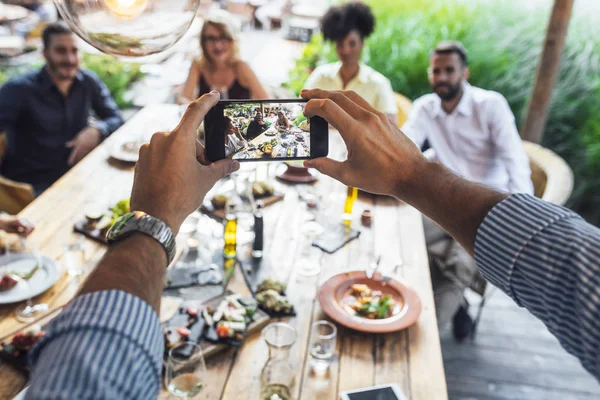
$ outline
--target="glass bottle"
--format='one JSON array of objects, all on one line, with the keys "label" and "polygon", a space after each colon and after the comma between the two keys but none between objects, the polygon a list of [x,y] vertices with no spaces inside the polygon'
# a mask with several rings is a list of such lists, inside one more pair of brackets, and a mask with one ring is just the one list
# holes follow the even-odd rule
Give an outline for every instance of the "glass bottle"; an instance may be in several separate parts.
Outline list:
[{"label": "glass bottle", "polygon": [[343,219],[345,225],[349,227],[352,221],[352,216],[353,206],[358,196],[358,189],[354,187],[347,187],[347,194],[344,206],[344,210]]},{"label": "glass bottle", "polygon": [[235,207],[231,204],[227,204],[226,211],[224,233],[224,248],[223,252],[225,259],[231,259],[236,258],[237,254],[237,216],[235,212]]},{"label": "glass bottle", "polygon": [[252,258],[262,258],[263,254],[264,240],[264,223],[262,211],[262,207],[257,204],[256,212],[255,210],[254,215],[254,241],[252,251]]},{"label": "glass bottle", "polygon": [[262,330],[262,336],[267,344],[269,353],[269,358],[262,370],[261,375],[261,389],[260,400],[291,400],[292,396],[291,391],[294,384],[295,376],[295,372],[289,360],[291,346],[294,344],[297,334],[295,328],[290,325],[285,323],[278,322],[272,323]]}]

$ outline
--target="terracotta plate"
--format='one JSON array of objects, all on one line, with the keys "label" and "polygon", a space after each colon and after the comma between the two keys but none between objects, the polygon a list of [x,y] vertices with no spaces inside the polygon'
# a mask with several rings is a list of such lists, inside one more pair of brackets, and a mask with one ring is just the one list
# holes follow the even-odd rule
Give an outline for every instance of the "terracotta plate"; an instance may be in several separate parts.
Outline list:
[{"label": "terracotta plate", "polygon": [[[371,280],[367,278],[364,271],[353,271],[336,275],[324,283],[319,289],[318,298],[321,306],[326,315],[341,325],[359,331],[371,333],[386,333],[398,331],[407,328],[416,322],[421,312],[421,301],[414,290],[394,279],[390,279],[385,285],[382,281],[382,276],[377,272]],[[400,306],[394,315],[386,319],[373,320],[350,314],[341,304],[352,284],[366,284],[372,289],[381,291],[392,296]]]}]

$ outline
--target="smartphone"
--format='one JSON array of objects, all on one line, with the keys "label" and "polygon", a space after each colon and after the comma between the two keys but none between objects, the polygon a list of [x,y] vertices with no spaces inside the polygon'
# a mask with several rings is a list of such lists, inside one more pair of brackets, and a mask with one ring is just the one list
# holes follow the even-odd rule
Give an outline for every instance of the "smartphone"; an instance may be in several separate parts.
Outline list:
[{"label": "smartphone", "polygon": [[206,155],[209,160],[213,162],[225,158],[230,158],[240,161],[303,160],[328,156],[328,124],[324,119],[315,116],[308,119],[304,116],[305,99],[280,99],[278,100],[223,100],[210,110],[204,119]]},{"label": "smartphone", "polygon": [[390,384],[388,385],[383,385],[354,390],[347,391],[340,393],[340,400],[406,400],[406,398],[397,384]]}]

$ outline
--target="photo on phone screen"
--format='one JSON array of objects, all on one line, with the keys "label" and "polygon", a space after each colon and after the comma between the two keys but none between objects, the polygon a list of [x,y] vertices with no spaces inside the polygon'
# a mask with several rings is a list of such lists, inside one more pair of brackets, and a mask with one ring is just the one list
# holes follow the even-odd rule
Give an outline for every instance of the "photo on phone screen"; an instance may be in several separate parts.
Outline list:
[{"label": "photo on phone screen", "polygon": [[317,122],[320,131],[321,141],[327,141],[327,123],[321,119],[307,119],[304,115],[304,107],[306,102],[302,100],[289,100],[281,101],[272,100],[268,101],[222,101],[207,115],[205,123],[207,151],[211,160],[228,157],[239,161],[286,159],[307,159],[326,155],[326,145],[325,154],[321,143],[315,151],[316,145],[311,141],[320,139],[314,139],[316,127],[311,128],[311,123]]}]

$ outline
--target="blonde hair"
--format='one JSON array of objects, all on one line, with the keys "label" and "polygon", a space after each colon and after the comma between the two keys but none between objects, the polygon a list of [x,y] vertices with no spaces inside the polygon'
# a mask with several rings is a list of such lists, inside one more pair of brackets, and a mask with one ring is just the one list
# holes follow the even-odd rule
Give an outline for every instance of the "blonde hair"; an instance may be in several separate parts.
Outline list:
[{"label": "blonde hair", "polygon": [[200,33],[200,40],[201,54],[197,61],[198,65],[201,70],[212,67],[212,61],[206,48],[206,43],[205,36],[207,27],[211,26],[219,31],[221,35],[231,39],[231,57],[229,62],[232,67],[239,59],[239,44],[237,34],[239,30],[235,23],[237,21],[227,11],[221,10],[215,10],[206,17]]}]

